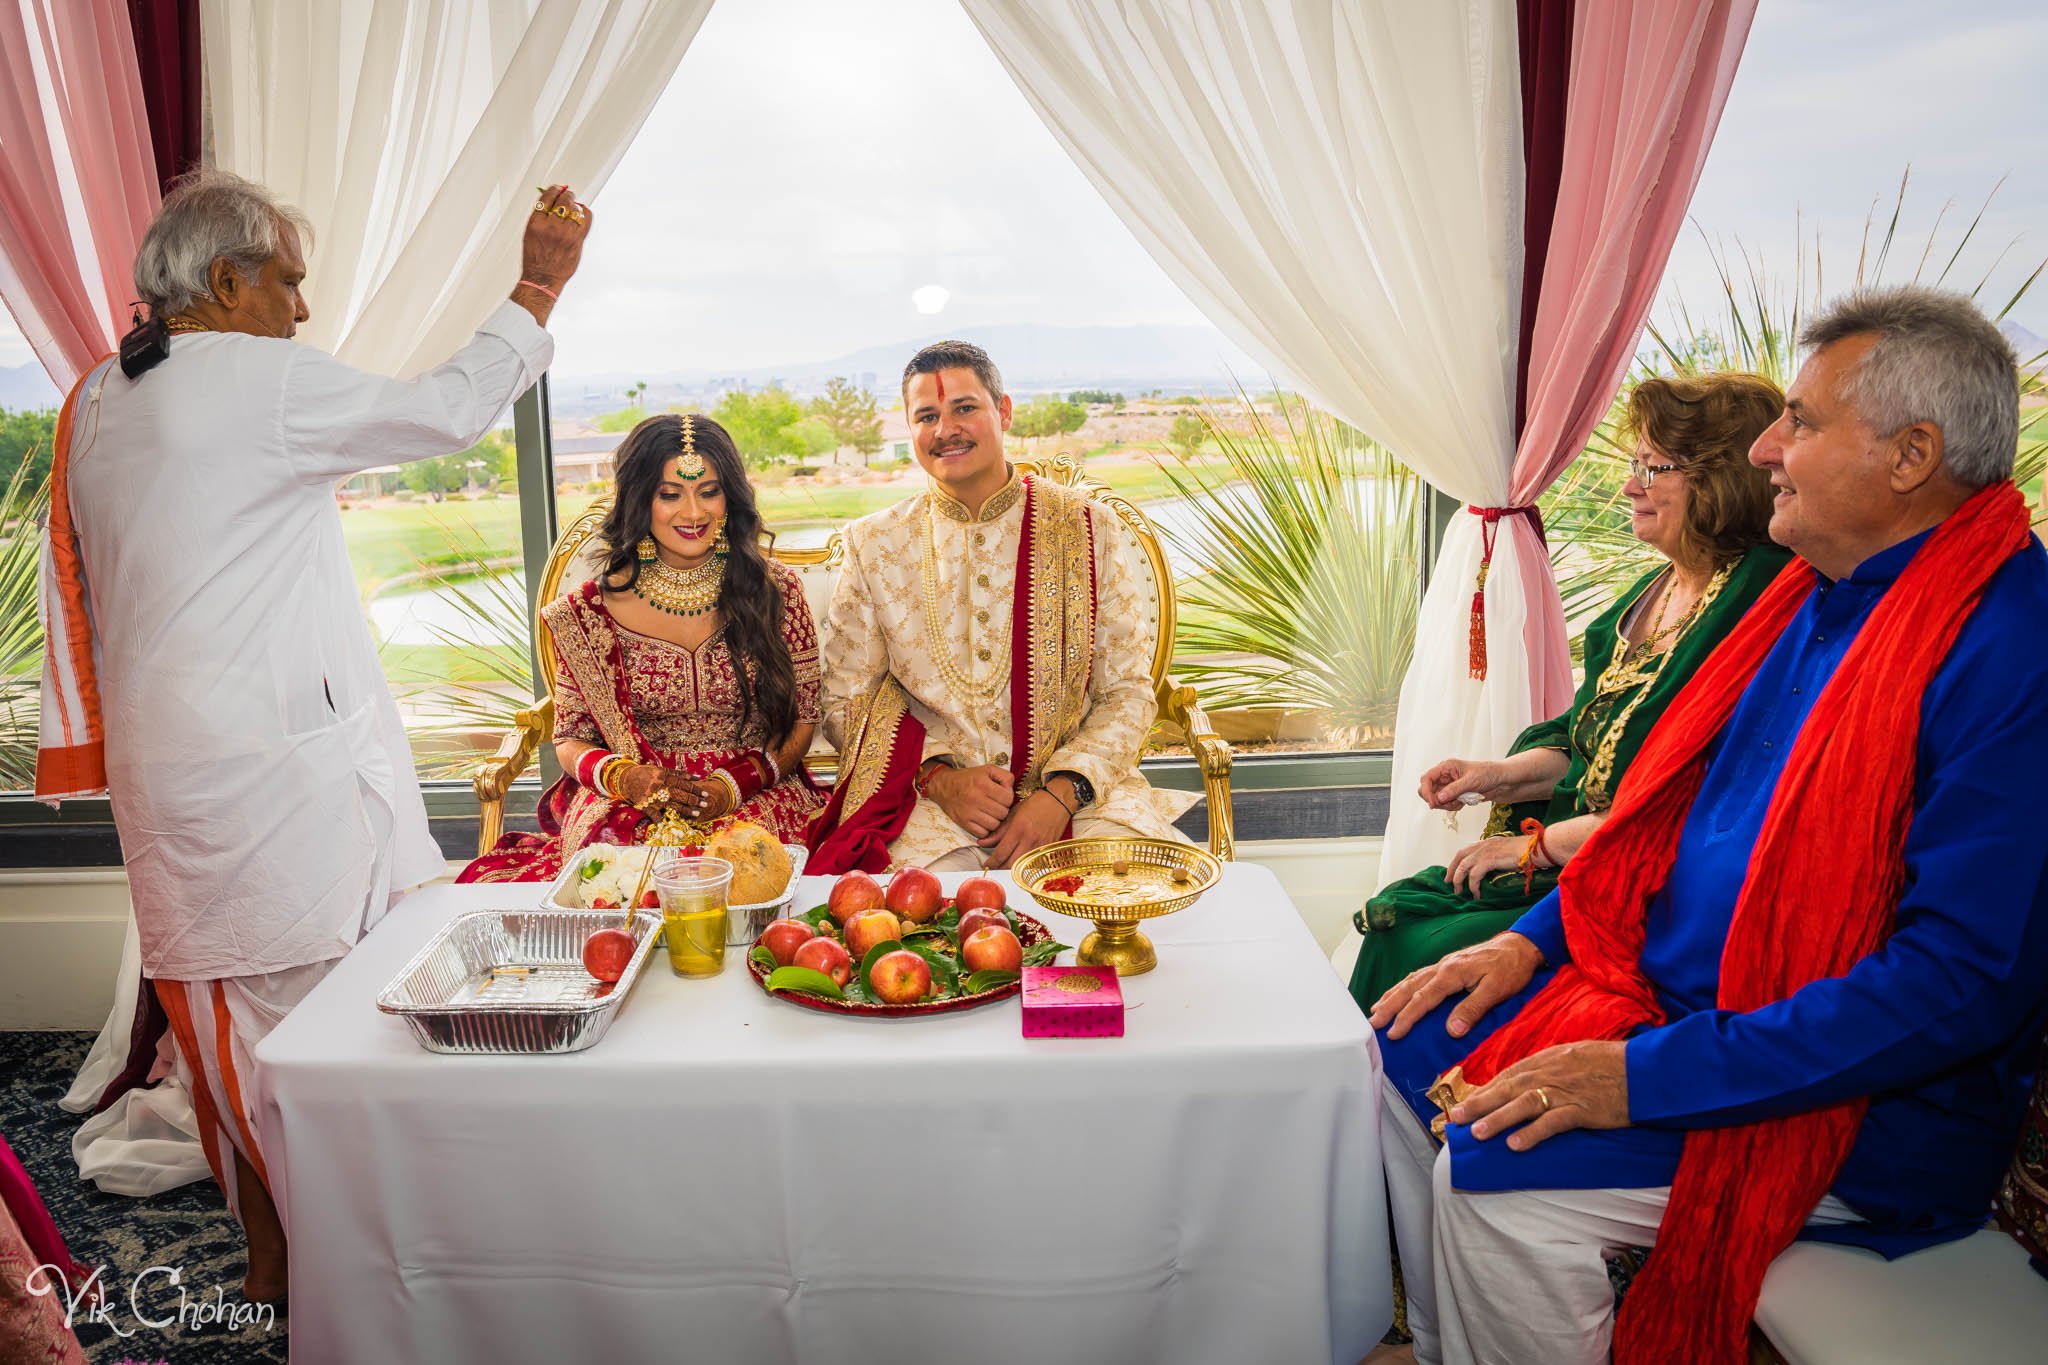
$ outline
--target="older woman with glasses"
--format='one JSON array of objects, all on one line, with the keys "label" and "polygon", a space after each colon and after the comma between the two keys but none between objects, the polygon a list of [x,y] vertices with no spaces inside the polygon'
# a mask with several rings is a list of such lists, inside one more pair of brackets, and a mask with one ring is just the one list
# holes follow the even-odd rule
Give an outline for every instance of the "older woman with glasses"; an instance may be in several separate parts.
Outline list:
[{"label": "older woman with glasses", "polygon": [[1424,773],[1419,794],[1432,807],[1452,812],[1476,798],[1494,804],[1485,838],[1458,851],[1447,866],[1429,868],[1382,889],[1354,919],[1364,939],[1349,986],[1365,1010],[1408,974],[1505,929],[1555,885],[1559,869],[1603,820],[1627,766],[1664,709],[1790,557],[1767,537],[1773,497],[1768,474],[1748,463],[1749,447],[1783,410],[1783,393],[1771,381],[1752,374],[1719,373],[1688,377],[1654,377],[1638,383],[1627,403],[1626,431],[1637,447],[1623,491],[1632,506],[1631,531],[1667,561],[1635,582],[1585,633],[1585,676],[1567,713],[1526,729],[1504,759],[1447,758]]}]

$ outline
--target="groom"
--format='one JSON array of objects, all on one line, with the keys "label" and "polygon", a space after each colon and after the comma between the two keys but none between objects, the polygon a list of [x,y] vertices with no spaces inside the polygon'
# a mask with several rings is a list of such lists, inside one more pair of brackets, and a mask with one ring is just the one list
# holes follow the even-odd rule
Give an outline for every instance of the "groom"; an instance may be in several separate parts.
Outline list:
[{"label": "groom", "polygon": [[1189,798],[1156,791],[1137,773],[1138,751],[1157,713],[1137,545],[1122,523],[1074,491],[1019,474],[1003,454],[1012,405],[990,356],[972,344],[947,340],[919,350],[904,371],[903,394],[917,458],[930,480],[929,490],[846,528],[846,563],[834,588],[823,649],[827,735],[842,754],[839,784],[811,833],[812,869],[826,872],[914,864],[942,870],[1004,868],[1037,846],[1072,836],[1137,834],[1177,840],[1172,820]]}]

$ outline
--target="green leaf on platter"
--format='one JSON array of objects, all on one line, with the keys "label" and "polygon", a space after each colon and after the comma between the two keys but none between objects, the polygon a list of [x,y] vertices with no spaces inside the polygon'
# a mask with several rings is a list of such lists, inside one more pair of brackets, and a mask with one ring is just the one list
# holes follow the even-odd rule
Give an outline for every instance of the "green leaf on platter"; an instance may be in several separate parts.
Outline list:
[{"label": "green leaf on platter", "polygon": [[1029,966],[1051,965],[1059,953],[1066,950],[1069,946],[1050,939],[1024,947],[1022,954],[1022,964]]},{"label": "green leaf on platter", "polygon": [[797,917],[808,923],[816,930],[821,924],[830,920],[829,907],[825,905],[820,905]]},{"label": "green leaf on platter", "polygon": [[912,926],[902,932],[901,938],[906,944],[915,938],[936,937],[946,942],[951,942],[947,929],[935,922]]},{"label": "green leaf on platter", "polygon": [[585,861],[582,865],[579,872],[579,880],[586,881],[594,879],[601,873],[605,865],[602,859],[592,858]]},{"label": "green leaf on platter", "polygon": [[891,939],[873,946],[860,962],[856,976],[864,987],[869,983],[869,971],[880,958],[890,952],[900,950],[905,946],[899,939]]},{"label": "green leaf on platter", "polygon": [[778,964],[772,952],[764,945],[757,945],[748,953],[749,961],[772,973],[778,968]]},{"label": "green leaf on platter", "polygon": [[985,969],[973,973],[965,978],[963,989],[966,994],[973,995],[982,993],[1019,979],[1020,973],[997,969]]},{"label": "green leaf on platter", "polygon": [[846,999],[846,992],[828,976],[811,968],[788,966],[775,969],[767,978],[766,987],[770,992],[793,991],[837,1000]]},{"label": "green leaf on platter", "polygon": [[958,909],[949,902],[930,923],[949,931],[957,929],[960,913]]},{"label": "green leaf on platter", "polygon": [[912,951],[922,956],[932,970],[935,992],[940,999],[958,992],[960,977],[958,966],[951,957],[922,943],[912,942],[905,945]]}]

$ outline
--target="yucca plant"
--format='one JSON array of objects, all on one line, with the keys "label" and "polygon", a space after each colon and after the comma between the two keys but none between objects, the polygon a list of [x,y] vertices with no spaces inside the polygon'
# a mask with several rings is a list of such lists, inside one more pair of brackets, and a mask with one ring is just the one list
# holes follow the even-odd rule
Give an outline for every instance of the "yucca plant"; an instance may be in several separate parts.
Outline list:
[{"label": "yucca plant", "polygon": [[[1632,449],[1621,444],[1620,424],[1629,390],[1649,374],[1689,374],[1728,369],[1753,371],[1788,387],[1797,371],[1796,339],[1804,316],[1828,297],[1826,262],[1817,236],[1809,243],[1798,228],[1794,275],[1789,285],[1771,275],[1758,255],[1737,244],[1734,257],[1706,243],[1719,284],[1716,314],[1696,321],[1681,299],[1662,322],[1653,320],[1646,329],[1649,346],[1578,459],[1540,501],[1577,657],[1581,650],[1583,626],[1614,600],[1620,590],[1659,562],[1655,552],[1630,535],[1627,499],[1621,494]],[[1851,287],[1906,281],[1959,289],[1951,278],[1983,221],[1990,195],[1951,246],[1943,241],[1940,215],[1907,273],[1893,268],[1910,179],[1907,175],[1881,228],[1875,208],[1867,221],[1849,282]],[[2023,429],[2014,474],[2022,488],[2036,488],[2048,463],[2048,421]],[[2048,395],[2048,385],[2037,368],[2048,354],[2022,357],[2021,394],[2023,404]],[[1991,316],[2002,321],[2048,270],[2045,260]],[[1980,301],[1989,280],[1989,271],[1965,292]]]},{"label": "yucca plant", "polygon": [[1320,712],[1340,742],[1353,744],[1391,722],[1412,651],[1417,605],[1416,515],[1419,481],[1376,442],[1299,400],[1277,399],[1278,430],[1261,407],[1242,395],[1243,419],[1226,425],[1212,412],[1202,413],[1207,438],[1223,456],[1224,470],[1204,473],[1168,454],[1157,461],[1190,512],[1187,530],[1165,532],[1191,571],[1178,584],[1181,618],[1176,645],[1176,669],[1212,709],[1278,707]]},{"label": "yucca plant", "polygon": [[25,458],[0,493],[0,790],[19,791],[32,787],[38,736],[43,634],[36,603],[41,528],[49,505],[50,488],[47,478],[30,483],[29,471],[34,461]]},{"label": "yucca plant", "polygon": [[440,586],[460,617],[459,625],[429,627],[441,646],[461,652],[465,677],[450,677],[446,668],[427,669],[391,662],[395,647],[388,640],[380,645],[388,681],[413,704],[407,727],[418,772],[425,778],[468,778],[494,748],[496,736],[510,728],[513,712],[533,701],[534,686],[525,646],[529,628],[524,586],[473,528],[442,527],[449,554],[435,557]]}]

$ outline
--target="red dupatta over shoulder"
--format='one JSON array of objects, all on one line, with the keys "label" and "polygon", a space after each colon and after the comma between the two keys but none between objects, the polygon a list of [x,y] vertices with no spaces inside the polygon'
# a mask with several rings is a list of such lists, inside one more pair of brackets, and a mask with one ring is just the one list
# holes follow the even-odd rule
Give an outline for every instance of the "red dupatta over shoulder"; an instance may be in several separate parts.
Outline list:
[{"label": "red dupatta over shoulder", "polygon": [[[1011,639],[1012,774],[1021,793],[1085,715],[1093,657],[1097,605],[1092,510],[1086,497],[1026,475],[1015,582]],[[891,674],[852,704],[839,777],[829,800],[809,829],[807,871],[825,875],[851,870],[880,872],[889,866],[888,844],[901,834],[918,800],[913,784],[924,753],[926,729],[911,707],[909,694]]]},{"label": "red dupatta over shoulder", "polygon": [[[1922,697],[1995,572],[2030,539],[2025,501],[2012,482],[1981,490],[1935,530],[1872,613],[1812,708],[1773,793],[1734,913],[1721,962],[1717,1006],[1746,1013],[1783,999],[1813,980],[1842,974],[1887,938],[1902,886]],[[1665,1019],[1640,965],[1648,904],[1669,877],[1686,817],[1702,783],[1711,749],[1753,676],[1812,590],[1815,573],[1797,560],[1783,571],[1672,704],[1640,749],[1607,820],[1562,871],[1558,888],[1570,959],[1523,1009],[1440,1081],[1434,1092],[1460,1098],[1517,1062],[1549,1047],[1581,1040],[1619,1040]],[[1614,1358],[1625,1365],[1745,1360],[1747,1333],[1768,1265],[1795,1237],[1845,1161],[1868,1101],[1859,1099],[1785,1118],[1688,1132],[1654,1255],[1630,1294],[1617,1327]]]}]

